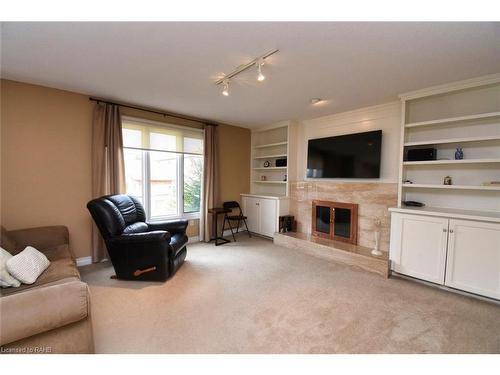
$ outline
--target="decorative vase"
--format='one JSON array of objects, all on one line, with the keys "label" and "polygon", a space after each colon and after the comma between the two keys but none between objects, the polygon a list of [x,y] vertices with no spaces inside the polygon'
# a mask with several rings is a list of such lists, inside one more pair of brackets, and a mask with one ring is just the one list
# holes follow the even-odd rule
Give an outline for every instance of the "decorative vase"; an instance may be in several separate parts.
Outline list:
[{"label": "decorative vase", "polygon": [[380,243],[380,235],[381,235],[380,231],[381,223],[380,219],[375,219],[374,224],[374,238],[375,242],[374,247],[371,252],[372,255],[378,256],[382,255],[382,253],[379,249]]},{"label": "decorative vase", "polygon": [[375,244],[374,247],[371,252],[372,254],[373,255],[378,256],[382,255],[382,253],[379,249],[380,237],[380,231],[378,230],[377,229],[374,233]]},{"label": "decorative vase", "polygon": [[460,147],[458,147],[455,152],[455,160],[462,160],[464,156],[463,151],[464,150]]}]

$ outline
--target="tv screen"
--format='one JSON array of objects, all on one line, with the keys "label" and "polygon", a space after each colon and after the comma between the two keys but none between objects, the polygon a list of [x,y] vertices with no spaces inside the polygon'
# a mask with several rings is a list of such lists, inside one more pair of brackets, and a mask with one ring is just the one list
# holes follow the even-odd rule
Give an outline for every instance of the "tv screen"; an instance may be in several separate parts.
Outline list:
[{"label": "tv screen", "polygon": [[309,140],[308,145],[307,170],[307,177],[312,178],[380,178],[380,162],[381,152],[382,130],[331,137]]}]

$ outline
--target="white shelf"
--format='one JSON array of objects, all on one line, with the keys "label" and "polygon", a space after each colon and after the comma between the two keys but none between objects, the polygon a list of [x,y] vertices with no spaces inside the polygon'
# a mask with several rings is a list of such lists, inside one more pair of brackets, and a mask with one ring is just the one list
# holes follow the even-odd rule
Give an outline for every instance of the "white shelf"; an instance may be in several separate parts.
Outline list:
[{"label": "white shelf", "polygon": [[285,170],[288,168],[286,167],[260,167],[258,168],[253,168],[253,170],[275,170],[273,171],[281,170]]},{"label": "white shelf", "polygon": [[285,184],[288,182],[286,181],[253,181],[253,183],[271,184]]},{"label": "white shelf", "polygon": [[274,158],[287,157],[287,154],[279,154],[277,155],[273,155],[259,156],[255,156],[254,159],[270,159]]},{"label": "white shelf", "polygon": [[[261,196],[287,196],[288,192],[288,183],[282,180],[288,176],[289,169],[288,167],[293,158],[288,155],[289,147],[293,144],[289,138],[290,134],[290,126],[291,122],[285,121],[279,123],[252,130],[251,135],[251,158],[250,193]],[[276,161],[283,158],[283,164],[276,165]],[[261,180],[262,175],[268,176],[266,181]],[[265,165],[269,164],[269,167],[263,167]],[[263,163],[267,160],[270,163]]]},{"label": "white shelf", "polygon": [[442,144],[457,143],[470,142],[489,141],[500,140],[500,136],[485,136],[483,137],[472,137],[458,138],[454,138],[434,140],[414,142],[408,142],[404,143],[404,146],[408,146],[431,145]]},{"label": "white shelf", "polygon": [[490,113],[486,113],[466,116],[454,117],[428,121],[416,122],[405,124],[405,127],[408,128],[426,126],[440,125],[452,123],[456,122],[460,122],[479,119],[485,119],[489,118],[500,117],[500,112],[492,112]]},{"label": "white shelf", "polygon": [[473,159],[451,160],[440,160],[418,161],[406,161],[402,164],[406,166],[417,165],[432,165],[455,164],[475,164],[496,163],[500,163],[500,159],[491,158],[489,159]]},{"label": "white shelf", "polygon": [[402,184],[403,188],[421,188],[438,189],[442,189],[455,190],[453,189],[462,190],[483,190],[496,191],[500,191],[500,186],[492,186],[470,185],[448,185],[426,184],[417,184]]},{"label": "white shelf", "polygon": [[485,221],[500,222],[500,212],[489,211],[469,210],[451,208],[431,207],[423,206],[425,207],[399,207],[389,208],[389,211],[393,212],[408,213],[425,215],[443,217],[450,217],[462,219],[477,220]]},{"label": "white shelf", "polygon": [[284,145],[286,145],[289,143],[285,141],[286,142],[280,142],[267,144],[259,145],[252,147],[255,149],[267,148],[272,147]]}]

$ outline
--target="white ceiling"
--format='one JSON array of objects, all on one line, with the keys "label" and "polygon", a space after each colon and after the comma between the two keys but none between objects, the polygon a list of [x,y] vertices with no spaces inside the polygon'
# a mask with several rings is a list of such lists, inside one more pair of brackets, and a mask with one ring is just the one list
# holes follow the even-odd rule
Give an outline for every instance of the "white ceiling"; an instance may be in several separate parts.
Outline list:
[{"label": "white ceiling", "polygon": [[[2,78],[38,84],[161,109],[247,127],[254,127],[289,119],[304,120],[394,100],[399,93],[500,71],[500,23],[249,23],[2,23]],[[273,48],[280,48],[279,52],[268,59],[263,71],[268,79],[258,84],[254,70],[242,74],[232,83],[229,98],[220,94],[221,88],[213,84],[217,78]],[[308,101],[316,96],[328,100],[325,104],[313,106]]]}]

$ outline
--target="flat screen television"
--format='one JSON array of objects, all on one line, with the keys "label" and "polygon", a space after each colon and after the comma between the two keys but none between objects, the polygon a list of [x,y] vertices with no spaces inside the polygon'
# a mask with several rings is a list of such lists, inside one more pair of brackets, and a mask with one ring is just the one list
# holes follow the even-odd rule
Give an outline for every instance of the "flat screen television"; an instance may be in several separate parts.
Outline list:
[{"label": "flat screen television", "polygon": [[382,137],[382,130],[378,130],[368,132],[344,135],[317,139],[308,140],[307,173],[307,178],[354,178],[358,179],[369,178],[380,178],[380,172],[381,147]]}]

